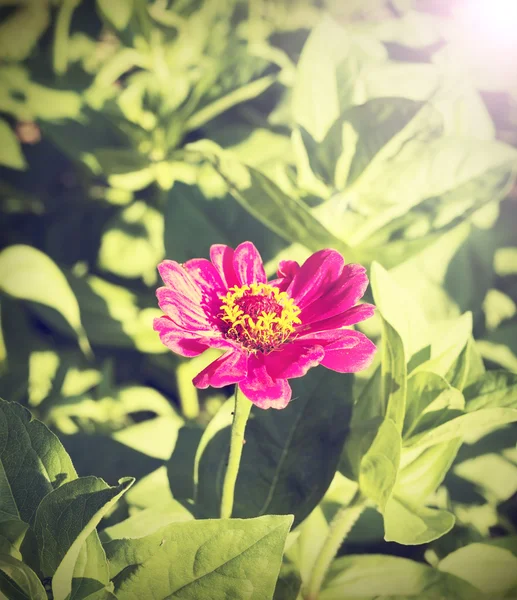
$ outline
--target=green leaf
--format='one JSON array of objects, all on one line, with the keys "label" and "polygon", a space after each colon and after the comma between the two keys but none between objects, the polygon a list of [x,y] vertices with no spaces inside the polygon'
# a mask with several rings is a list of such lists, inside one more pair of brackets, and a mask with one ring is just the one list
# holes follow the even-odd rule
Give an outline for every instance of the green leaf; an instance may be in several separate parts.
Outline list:
[{"label": "green leaf", "polygon": [[419,598],[419,600],[451,599],[462,600],[481,600],[485,597],[470,584],[446,573],[441,573],[425,564],[400,557],[385,555],[342,556],[333,562],[320,596],[321,600],[342,600],[348,598],[371,600],[383,597],[398,598]]},{"label": "green leaf", "polygon": [[[94,530],[102,518],[135,481],[131,477],[121,481],[118,486],[110,487],[103,480],[93,477],[84,477],[65,484],[45,497],[38,508],[34,524],[34,529],[40,551],[40,565],[44,576],[52,577],[52,587],[55,600],[65,600],[72,591],[73,579],[78,563],[82,558],[81,551],[90,534],[94,533],[94,541],[90,543],[89,552],[95,551],[94,559],[89,558],[90,563],[87,570],[82,569],[81,576],[94,579],[105,585],[108,581],[105,557]],[[91,577],[92,570],[97,577]]]},{"label": "green leaf", "polygon": [[452,529],[455,521],[454,515],[444,510],[431,508],[419,505],[414,505],[393,495],[387,503],[384,514],[385,540],[407,545],[417,545],[427,543],[440,537]]},{"label": "green leaf", "polygon": [[23,61],[29,56],[41,35],[45,32],[49,23],[49,6],[45,3],[32,1],[24,4],[20,4],[16,11],[10,14],[8,18],[4,19],[0,27],[0,56],[3,60],[14,61]]},{"label": "green leaf", "polygon": [[258,170],[239,163],[228,154],[218,151],[214,158],[214,166],[228,184],[230,193],[243,208],[272,231],[287,241],[301,243],[313,251],[330,246],[344,253],[350,258],[351,251],[346,244],[331,233],[313,216],[308,208],[298,199],[285,193],[271,180]]},{"label": "green leaf", "polygon": [[197,186],[190,186],[183,183],[176,183],[172,193],[168,194],[164,213],[165,219],[165,227],[164,240],[166,255],[180,262],[199,256],[207,256],[211,245],[217,243],[224,243],[231,246],[231,241],[218,222],[207,214],[207,201]]},{"label": "green leaf", "polygon": [[517,408],[517,374],[504,371],[488,371],[478,380],[466,388],[464,392],[466,401],[465,410],[469,412],[475,411],[486,408]]},{"label": "green leaf", "polygon": [[103,530],[101,534],[102,541],[108,541],[116,539],[120,539],[141,538],[154,532],[170,523],[188,521],[194,518],[192,514],[181,504],[176,500],[171,499],[163,503],[153,503],[152,508],[148,508],[137,512],[126,519],[114,525]]},{"label": "green leaf", "polygon": [[276,76],[268,75],[250,82],[243,86],[228,93],[202,108],[189,118],[186,124],[186,130],[191,131],[199,128],[222,113],[236,105],[259,96],[275,82]]},{"label": "green leaf", "polygon": [[517,558],[508,550],[485,544],[474,543],[457,550],[440,561],[437,568],[441,571],[454,575],[470,583],[491,597],[498,596],[517,586]]},{"label": "green leaf", "polygon": [[102,237],[98,260],[101,269],[123,277],[132,278],[143,277],[145,282],[155,283],[156,277],[156,265],[164,258],[165,252],[163,240],[164,236],[164,219],[162,213],[151,207],[142,201],[137,201],[124,208],[118,215],[108,221]]},{"label": "green leaf", "polygon": [[331,173],[331,181],[339,190],[355,184],[360,185],[359,178],[375,177],[376,171],[388,168],[389,161],[415,138],[419,143],[438,137],[442,132],[442,120],[439,113],[429,103],[417,102],[404,98],[376,98],[346,111],[334,124],[323,141],[319,151],[322,161],[329,167],[333,164],[336,170]]},{"label": "green leaf", "polygon": [[410,437],[406,443],[407,447],[417,447],[422,449],[460,437],[484,432],[499,426],[517,421],[517,409],[513,408],[485,408],[459,415],[432,429]]},{"label": "green leaf", "polygon": [[132,16],[134,7],[134,0],[96,0],[97,9],[101,16],[105,17],[109,23],[113,25],[117,30],[121,31],[127,28]]},{"label": "green leaf", "polygon": [[[318,367],[309,371],[304,377],[292,381],[293,399],[283,411],[266,411],[253,406],[245,435],[246,443],[244,447],[235,493],[234,516],[249,517],[267,514],[295,514],[295,523],[301,522],[317,505],[328,488],[335,473],[344,442],[350,417],[352,377],[332,372]],[[209,427],[201,440],[198,456],[198,484],[196,498],[199,506],[210,516],[218,514],[229,443],[229,428],[231,421],[231,410],[228,404],[222,407],[221,414],[216,416],[217,424]]]},{"label": "green leaf", "polygon": [[402,452],[402,465],[399,471],[397,481],[393,493],[397,498],[415,505],[425,502],[437,489],[444,479],[452,465],[463,440],[460,438],[429,447],[420,452],[415,457],[413,453]]},{"label": "green leaf", "polygon": [[370,447],[361,460],[359,474],[359,483],[361,491],[371,500],[378,505],[380,512],[384,511],[386,504],[390,497],[396,481],[399,467],[402,441],[399,430],[390,418],[386,418],[382,423]]},{"label": "green leaf", "polygon": [[23,170],[27,168],[27,164],[24,156],[22,152],[20,143],[17,137],[9,125],[4,119],[0,119],[0,165],[6,166],[14,169]]},{"label": "green leaf", "polygon": [[64,275],[56,264],[45,254],[33,247],[24,245],[13,245],[4,249],[0,254],[0,289],[13,297],[41,304],[57,311],[66,321],[75,332],[82,350],[87,354],[91,353],[87,337],[81,322],[81,316],[78,302]]},{"label": "green leaf", "polygon": [[32,418],[29,412],[18,404],[0,400],[0,520],[20,519],[26,523],[32,523],[38,506],[45,497],[64,483],[76,479],[77,475],[69,457],[56,436],[48,430],[44,424]]},{"label": "green leaf", "polygon": [[[141,352],[162,353],[168,352],[152,328],[153,318],[163,315],[157,307],[154,298],[138,296],[126,288],[92,275],[85,278],[81,278],[68,274],[68,282],[76,297],[80,307],[82,320],[87,335],[92,344],[116,348],[135,348]],[[37,313],[40,318],[51,327],[66,335],[70,333],[68,328],[63,326],[62,319],[56,319],[54,313],[39,305],[31,305],[30,308]]]},{"label": "green leaf", "polygon": [[472,334],[472,315],[469,311],[457,319],[440,325],[436,324],[431,343],[431,354],[430,359],[418,365],[413,373],[423,371],[435,373],[443,377],[450,373],[462,353],[470,339]]},{"label": "green leaf", "polygon": [[[406,359],[410,359],[413,355],[427,345],[429,334],[429,327],[421,308],[412,296],[410,288],[406,288],[399,285],[391,273],[386,270],[378,263],[373,263],[371,267],[371,284],[376,305],[383,318],[387,321],[400,337],[404,348]],[[401,307],[401,300],[403,304],[403,311]]]},{"label": "green leaf", "polygon": [[144,538],[129,540],[115,540],[107,543],[105,547],[110,566],[110,575],[115,584],[115,594],[119,600],[128,600],[143,597],[153,600],[160,600],[166,597],[189,598],[211,597],[216,598],[245,597],[258,600],[272,597],[280,568],[284,545],[292,520],[292,516],[265,516],[260,518],[247,520],[210,520],[173,523]]},{"label": "green leaf", "polygon": [[30,569],[27,565],[13,557],[8,555],[0,554],[0,592],[2,596],[10,600],[47,600],[47,593],[36,573]]},{"label": "green leaf", "polygon": [[450,413],[449,411],[463,410],[465,403],[463,396],[460,391],[454,388],[442,377],[434,373],[423,371],[413,372],[408,381],[408,397],[404,426],[404,439],[423,431],[430,430],[457,413]]},{"label": "green leaf", "polygon": [[0,524],[0,554],[8,555],[20,560],[23,559],[20,548],[29,527],[27,523],[17,519],[13,519],[11,520],[2,520]]},{"label": "green leaf", "polygon": [[330,127],[346,108],[361,101],[356,89],[359,74],[369,65],[383,62],[387,54],[382,44],[370,37],[358,35],[342,27],[329,16],[325,16],[312,31],[304,47],[298,63],[296,79],[293,91],[292,110],[295,122],[304,127],[318,143],[322,140]]}]

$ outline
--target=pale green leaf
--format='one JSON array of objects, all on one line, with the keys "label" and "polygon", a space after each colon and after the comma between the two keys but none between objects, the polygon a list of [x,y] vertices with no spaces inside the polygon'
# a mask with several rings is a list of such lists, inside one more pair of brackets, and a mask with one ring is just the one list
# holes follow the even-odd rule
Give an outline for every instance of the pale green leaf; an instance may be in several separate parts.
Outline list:
[{"label": "pale green leaf", "polygon": [[385,540],[407,545],[417,545],[427,543],[442,536],[453,528],[455,520],[454,515],[447,511],[418,505],[413,505],[392,495],[386,506],[384,514]]},{"label": "pale green leaf", "polygon": [[37,509],[43,499],[50,493],[64,483],[74,480],[77,476],[70,459],[56,436],[42,423],[32,418],[29,412],[18,404],[0,400],[0,521],[7,519],[20,519],[27,523],[32,523]]},{"label": "pale green leaf", "polygon": [[438,567],[440,571],[452,574],[468,582],[492,597],[503,593],[517,586],[517,558],[510,551],[489,545],[476,543],[464,547],[457,550],[439,562]]},{"label": "pale green leaf", "polygon": [[329,572],[322,592],[320,596],[321,600],[341,600],[345,598],[371,600],[385,597],[394,598],[417,598],[421,600],[451,599],[462,600],[481,600],[485,597],[469,584],[446,573],[441,574],[426,564],[395,556],[374,555],[344,556],[334,561]]},{"label": "pale green leaf", "polygon": [[[94,533],[96,527],[102,518],[132,484],[134,480],[130,478],[121,481],[118,486],[110,487],[103,480],[93,477],[84,477],[65,484],[47,495],[38,507],[34,524],[34,529],[40,552],[40,563],[43,574],[52,577],[52,587],[55,600],[65,600],[72,591],[73,579],[82,548],[90,534]],[[108,584],[104,553],[101,546],[94,542],[92,546],[97,554],[87,574],[81,573],[84,577],[94,568],[101,584]]]},{"label": "pale green leaf", "polygon": [[517,408],[517,374],[504,371],[496,371],[487,372],[479,379],[471,385],[466,388],[464,392],[466,401],[465,409],[469,412],[476,411],[480,409],[502,407],[513,408]]},{"label": "pale green leaf", "polygon": [[0,595],[8,600],[47,600],[47,594],[37,574],[21,561],[8,555],[0,554]]},{"label": "pale green leaf", "polygon": [[136,600],[143,597],[154,600],[170,597],[189,599],[207,597],[214,598],[245,597],[251,600],[261,600],[272,597],[279,571],[286,537],[292,522],[292,516],[267,516],[248,520],[208,520],[173,523],[143,538],[128,540],[113,540],[105,545],[111,577],[115,584],[115,594],[119,600]]},{"label": "pale green leaf", "polygon": [[22,152],[19,140],[9,125],[4,119],[0,119],[0,165],[6,166],[15,169],[22,170],[26,169],[27,165],[26,161]]},{"label": "pale green leaf", "polygon": [[97,8],[100,14],[106,18],[108,22],[114,26],[118,30],[124,30],[128,25],[132,15],[133,11],[134,0],[96,0]]},{"label": "pale green leaf", "polygon": [[17,10],[4,19],[0,27],[0,56],[3,60],[22,61],[28,57],[42,34],[44,33],[48,26],[49,22],[49,6],[44,2],[30,1],[32,2],[20,3]]},{"label": "pale green leaf", "polygon": [[91,353],[88,341],[81,320],[81,316],[78,302],[64,275],[57,265],[49,257],[39,250],[30,246],[22,245],[15,245],[5,248],[0,254],[0,289],[13,297],[41,304],[58,311],[75,332],[82,349],[87,353]]},{"label": "pale green leaf", "polygon": [[373,501],[378,505],[380,512],[384,511],[386,504],[390,497],[396,481],[399,467],[401,451],[401,438],[399,430],[390,418],[386,418],[381,425],[370,447],[361,460],[359,474],[359,486],[364,495]]}]

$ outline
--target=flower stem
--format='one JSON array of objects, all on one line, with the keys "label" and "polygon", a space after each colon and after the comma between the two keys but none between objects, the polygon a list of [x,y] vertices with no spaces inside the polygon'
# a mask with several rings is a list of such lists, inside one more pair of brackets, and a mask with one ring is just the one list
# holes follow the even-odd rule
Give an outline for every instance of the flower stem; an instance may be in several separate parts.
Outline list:
[{"label": "flower stem", "polygon": [[359,492],[354,497],[348,506],[340,508],[330,523],[329,533],[323,545],[322,549],[315,562],[309,580],[305,596],[306,600],[317,600],[324,579],[340,547],[358,519],[365,507],[365,500]]},{"label": "flower stem", "polygon": [[234,491],[239,469],[244,441],[244,435],[247,422],[250,412],[252,404],[240,391],[238,386],[236,386],[235,393],[235,406],[231,434],[229,459],[223,485],[222,499],[221,504],[221,518],[230,518],[232,513],[234,501]]}]

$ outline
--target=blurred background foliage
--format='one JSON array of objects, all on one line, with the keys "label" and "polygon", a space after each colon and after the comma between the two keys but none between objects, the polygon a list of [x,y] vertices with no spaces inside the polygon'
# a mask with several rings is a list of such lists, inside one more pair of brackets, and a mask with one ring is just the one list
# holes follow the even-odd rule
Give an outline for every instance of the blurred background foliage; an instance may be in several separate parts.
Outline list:
[{"label": "blurred background foliage", "polygon": [[[191,377],[213,359],[213,354],[186,361],[166,351],[151,328],[156,309],[157,263],[165,257],[180,261],[207,255],[211,243],[255,242],[272,276],[279,258],[302,259],[321,247],[335,247],[351,262],[380,262],[418,301],[429,322],[445,331],[449,320],[471,310],[477,349],[488,367],[517,371],[517,189],[514,183],[517,164],[517,47],[514,42],[487,40],[461,16],[465,2],[422,0],[1,0],[0,5],[0,146],[1,242],[0,263],[1,397],[22,403],[59,435],[81,475],[95,474],[111,481],[128,474],[139,478],[107,524],[171,498],[170,486],[187,486],[200,433],[227,397],[225,390],[196,391]],[[441,489],[458,521],[452,532],[427,547],[405,547],[384,541],[379,513],[366,511],[346,542],[353,551],[379,551],[437,561],[460,546],[496,533],[516,533],[517,458],[514,427],[505,427],[464,445]],[[378,318],[364,324],[364,331],[375,338],[381,333]],[[370,373],[357,377],[354,392],[359,395]]]}]

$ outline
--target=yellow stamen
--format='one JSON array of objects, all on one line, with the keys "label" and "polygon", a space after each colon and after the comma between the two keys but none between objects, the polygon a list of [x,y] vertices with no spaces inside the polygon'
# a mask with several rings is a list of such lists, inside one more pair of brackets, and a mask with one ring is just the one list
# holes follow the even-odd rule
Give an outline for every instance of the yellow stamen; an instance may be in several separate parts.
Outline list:
[{"label": "yellow stamen", "polygon": [[301,310],[288,295],[277,288],[268,284],[254,283],[249,285],[235,286],[230,289],[227,294],[221,297],[220,316],[225,325],[225,336],[239,342],[248,350],[254,352],[260,351],[269,352],[285,342],[295,332],[295,325],[302,323],[298,316]]}]

